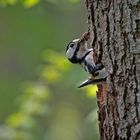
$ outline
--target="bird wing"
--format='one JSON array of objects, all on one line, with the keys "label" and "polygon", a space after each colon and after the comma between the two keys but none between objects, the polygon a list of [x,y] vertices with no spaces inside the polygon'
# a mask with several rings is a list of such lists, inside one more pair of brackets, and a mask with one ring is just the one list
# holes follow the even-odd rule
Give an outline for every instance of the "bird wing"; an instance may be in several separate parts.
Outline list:
[{"label": "bird wing", "polygon": [[[88,63],[86,64],[86,70],[94,76],[96,71],[96,72],[104,68],[104,66],[102,64],[98,64],[94,66],[94,65],[92,65]],[[96,74],[97,74],[97,73]]]}]

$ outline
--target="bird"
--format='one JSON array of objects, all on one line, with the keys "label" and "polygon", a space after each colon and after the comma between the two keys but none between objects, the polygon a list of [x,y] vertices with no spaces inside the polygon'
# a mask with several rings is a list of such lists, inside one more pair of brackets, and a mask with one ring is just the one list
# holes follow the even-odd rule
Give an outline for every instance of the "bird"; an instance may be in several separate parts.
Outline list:
[{"label": "bird", "polygon": [[89,73],[89,78],[80,84],[78,87],[79,88],[92,84],[98,84],[106,81],[106,78],[108,74],[105,68],[102,63],[96,64],[93,56],[94,54],[93,48],[88,49],[87,44],[87,42],[90,36],[90,34],[91,33],[87,32],[83,34],[81,38],[75,39],[70,42],[69,43],[66,48],[66,56],[69,61],[74,64],[78,64],[82,66],[83,67],[85,71]]}]

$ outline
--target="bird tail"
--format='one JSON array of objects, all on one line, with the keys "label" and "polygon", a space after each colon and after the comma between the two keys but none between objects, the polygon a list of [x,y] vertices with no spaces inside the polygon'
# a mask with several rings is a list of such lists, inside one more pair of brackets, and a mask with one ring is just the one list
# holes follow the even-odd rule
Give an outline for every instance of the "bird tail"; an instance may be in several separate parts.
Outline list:
[{"label": "bird tail", "polygon": [[92,84],[94,80],[93,79],[90,79],[86,80],[79,85],[78,88],[79,88]]},{"label": "bird tail", "polygon": [[102,79],[90,79],[86,80],[79,85],[78,88],[81,88],[91,84],[95,85],[93,84],[100,84],[98,83],[106,81],[106,78]]}]

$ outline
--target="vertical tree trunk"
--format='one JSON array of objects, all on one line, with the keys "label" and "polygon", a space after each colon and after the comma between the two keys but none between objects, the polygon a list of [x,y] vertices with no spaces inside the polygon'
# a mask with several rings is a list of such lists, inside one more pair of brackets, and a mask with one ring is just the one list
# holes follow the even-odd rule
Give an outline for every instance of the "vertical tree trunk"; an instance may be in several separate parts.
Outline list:
[{"label": "vertical tree trunk", "polygon": [[97,97],[99,109],[98,114],[99,120],[100,140],[140,140],[140,1],[138,0],[86,0],[86,4],[89,14],[88,22],[91,34],[91,43],[98,56],[98,61],[102,61],[110,75],[107,80],[106,85],[105,91],[100,84],[99,91]]}]

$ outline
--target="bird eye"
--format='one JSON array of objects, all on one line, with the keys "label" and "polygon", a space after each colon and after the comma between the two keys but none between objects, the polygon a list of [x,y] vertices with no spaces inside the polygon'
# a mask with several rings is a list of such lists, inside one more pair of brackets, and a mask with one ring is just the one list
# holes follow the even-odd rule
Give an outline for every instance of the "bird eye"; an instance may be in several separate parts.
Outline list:
[{"label": "bird eye", "polygon": [[67,47],[66,50],[66,52],[69,48],[73,48],[75,44],[74,42],[70,42]]},{"label": "bird eye", "polygon": [[71,43],[70,46],[72,49],[74,47],[74,43]]}]

